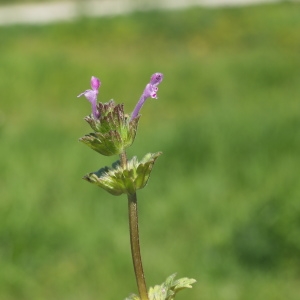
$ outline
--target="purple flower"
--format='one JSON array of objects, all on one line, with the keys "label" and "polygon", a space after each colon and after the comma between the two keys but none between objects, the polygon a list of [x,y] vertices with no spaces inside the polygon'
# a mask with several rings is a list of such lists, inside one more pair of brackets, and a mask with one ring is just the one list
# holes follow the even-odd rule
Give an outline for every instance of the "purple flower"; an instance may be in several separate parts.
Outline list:
[{"label": "purple flower", "polygon": [[146,100],[146,99],[151,97],[152,98],[157,99],[158,84],[160,84],[163,79],[163,74],[161,73],[156,73],[152,75],[150,81],[146,86],[143,93],[138,102],[131,116],[131,120],[135,119],[139,114],[139,112]]},{"label": "purple flower", "polygon": [[97,78],[93,76],[91,78],[91,86],[92,90],[87,90],[77,96],[78,97],[80,97],[84,95],[91,104],[92,108],[92,113],[94,118],[97,119],[100,117],[100,114],[98,110],[97,109],[97,100],[98,90],[101,84],[100,80]]}]

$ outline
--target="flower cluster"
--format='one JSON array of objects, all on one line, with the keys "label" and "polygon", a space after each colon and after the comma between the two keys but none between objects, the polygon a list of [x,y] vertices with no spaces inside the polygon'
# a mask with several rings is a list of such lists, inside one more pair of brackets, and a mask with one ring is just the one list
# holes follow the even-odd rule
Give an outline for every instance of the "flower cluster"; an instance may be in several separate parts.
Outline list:
[{"label": "flower cluster", "polygon": [[[105,156],[117,155],[121,153],[133,143],[136,135],[139,117],[132,119],[124,113],[124,106],[121,104],[117,104],[111,99],[108,103],[98,103],[94,108],[92,104],[93,114],[84,118],[86,120],[94,131],[94,132],[88,134],[81,138],[80,141],[86,144],[94,150]],[[93,117],[97,114],[97,118]]]},{"label": "flower cluster", "polygon": [[[91,82],[91,88],[78,95],[78,97],[85,96],[87,100],[91,103],[92,111],[91,115],[84,117],[86,121],[94,131],[80,138],[79,140],[97,152],[105,156],[118,155],[122,154],[133,142],[135,138],[140,117],[140,111],[147,98],[152,98],[157,99],[158,86],[163,79],[163,74],[156,73],[151,76],[150,81],[146,86],[138,102],[131,115],[125,114],[123,104],[117,104],[112,100],[106,103],[97,102],[101,81],[92,75]],[[160,153],[154,154],[147,154],[139,163],[135,157],[125,165],[127,166],[122,167],[119,161],[113,164],[113,168],[104,167],[97,172],[91,173],[85,176],[84,179],[99,186],[114,195],[119,195],[124,193],[131,194],[137,190],[145,186],[149,178],[154,163]]]}]

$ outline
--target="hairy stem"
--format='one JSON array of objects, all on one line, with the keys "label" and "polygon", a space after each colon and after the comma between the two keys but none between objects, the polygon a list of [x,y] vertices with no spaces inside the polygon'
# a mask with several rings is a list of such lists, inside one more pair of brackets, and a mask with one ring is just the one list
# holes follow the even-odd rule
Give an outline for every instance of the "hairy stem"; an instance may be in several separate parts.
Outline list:
[{"label": "hairy stem", "polygon": [[[147,288],[146,286],[143,269],[141,255],[140,250],[139,237],[138,218],[137,201],[137,197],[135,192],[132,196],[128,194],[128,208],[129,220],[130,240],[132,257],[136,280],[141,300],[148,300]],[[120,160],[122,168],[127,166],[127,159],[125,151],[120,154]]]},{"label": "hairy stem", "polygon": [[125,150],[122,152],[121,151],[120,158],[120,163],[122,168],[125,169],[127,168],[127,156]]}]

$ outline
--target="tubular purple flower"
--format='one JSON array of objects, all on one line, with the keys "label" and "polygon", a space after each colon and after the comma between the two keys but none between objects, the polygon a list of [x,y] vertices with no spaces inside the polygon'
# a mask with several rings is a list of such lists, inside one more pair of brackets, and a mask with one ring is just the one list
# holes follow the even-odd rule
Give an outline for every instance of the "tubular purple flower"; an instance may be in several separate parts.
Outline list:
[{"label": "tubular purple flower", "polygon": [[151,98],[158,99],[157,94],[158,88],[158,84],[160,84],[163,79],[163,74],[161,73],[156,73],[152,75],[150,81],[146,86],[143,93],[138,102],[131,116],[131,120],[135,119],[138,116],[141,109],[147,98]]},{"label": "tubular purple flower", "polygon": [[91,78],[91,86],[92,90],[87,90],[77,96],[78,97],[80,97],[84,95],[86,98],[91,104],[92,108],[92,112],[93,116],[95,119],[99,119],[100,115],[99,111],[97,109],[97,102],[98,90],[101,84],[100,80],[97,78],[93,76]]}]

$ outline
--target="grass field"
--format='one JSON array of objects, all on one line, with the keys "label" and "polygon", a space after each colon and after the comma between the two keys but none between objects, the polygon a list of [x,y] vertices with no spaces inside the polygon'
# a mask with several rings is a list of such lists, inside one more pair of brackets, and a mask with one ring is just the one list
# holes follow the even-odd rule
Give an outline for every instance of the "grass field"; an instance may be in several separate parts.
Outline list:
[{"label": "grass field", "polygon": [[0,300],[71,299],[124,299],[130,292],[137,292],[130,256],[126,198],[113,196],[80,179],[87,173],[114,162],[118,157],[102,157],[76,140],[91,130],[82,118],[90,113],[89,103],[84,99],[76,99],[78,94],[88,88],[91,74],[102,80],[99,100],[105,102],[112,98],[125,104],[126,112],[131,113],[151,74],[160,71],[166,76],[159,89],[159,100],[149,100],[143,108],[137,140],[128,151],[129,157],[136,155],[140,158],[147,152],[163,151],[163,155],[158,159],[147,187],[138,193],[139,200],[141,243],[146,278],[149,286],[163,282],[168,275],[177,272],[179,277],[188,276],[198,280],[192,291],[183,291],[176,299],[207,300],[299,300],[300,252],[300,104],[300,4],[283,4],[212,10],[195,8],[184,11],[139,13],[111,18],[79,20],[75,23],[65,23],[40,27],[20,26],[0,28],[0,91],[1,95],[0,118],[0,179]]},{"label": "grass field", "polygon": [[[38,3],[55,2],[60,2],[56,0],[0,0],[0,4],[2,5],[3,3],[3,5],[12,4],[22,4],[27,3],[25,4]],[[74,0],[77,1],[83,1],[81,0]]]}]

